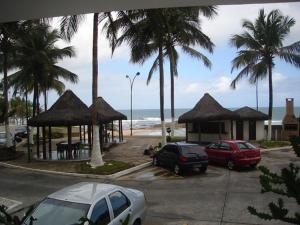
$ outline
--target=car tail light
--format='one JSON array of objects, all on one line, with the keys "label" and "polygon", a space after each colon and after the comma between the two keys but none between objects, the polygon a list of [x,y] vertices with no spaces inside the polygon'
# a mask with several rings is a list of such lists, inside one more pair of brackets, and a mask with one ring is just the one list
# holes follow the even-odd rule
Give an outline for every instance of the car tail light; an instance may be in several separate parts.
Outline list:
[{"label": "car tail light", "polygon": [[184,156],[180,156],[179,160],[180,158],[180,162],[181,161],[185,162],[188,161],[188,158]]}]

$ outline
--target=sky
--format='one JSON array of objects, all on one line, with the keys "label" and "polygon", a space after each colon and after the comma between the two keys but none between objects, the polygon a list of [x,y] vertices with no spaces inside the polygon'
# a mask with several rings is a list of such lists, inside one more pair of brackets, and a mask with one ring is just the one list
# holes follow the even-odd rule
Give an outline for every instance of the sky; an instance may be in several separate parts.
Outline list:
[{"label": "sky", "polygon": [[[268,12],[273,9],[280,9],[283,14],[294,18],[296,22],[284,44],[288,45],[300,40],[300,3],[282,3],[280,4],[269,4],[218,6],[218,15],[211,20],[201,17],[201,23],[202,31],[209,36],[215,45],[213,55],[196,46],[196,49],[206,54],[213,64],[211,70],[207,68],[199,61],[181,53],[179,57],[178,76],[175,80],[175,108],[192,108],[205,93],[209,93],[221,104],[226,107],[256,106],[255,85],[249,84],[247,80],[241,81],[235,90],[230,89],[230,84],[239,71],[231,71],[231,61],[236,55],[237,50],[228,44],[230,37],[243,31],[241,25],[243,19],[253,20],[258,16],[258,12],[262,7]],[[146,84],[147,77],[154,58],[149,58],[143,65],[129,63],[130,51],[126,45],[119,47],[112,58],[108,43],[103,33],[99,34],[99,68],[98,95],[103,97],[107,101],[116,109],[130,109],[130,85],[126,75],[132,76],[139,72],[140,76],[135,79],[133,90],[133,109],[154,109],[159,108],[159,73],[155,73],[149,85]],[[85,20],[81,25],[79,30],[70,43],[59,41],[58,46],[63,47],[71,44],[76,49],[76,57],[65,59],[58,64],[79,75],[79,82],[75,84],[66,83],[66,88],[72,90],[89,106],[92,100],[92,22],[93,18],[92,14],[88,14]],[[284,62],[277,60],[274,70],[274,106],[285,106],[285,98],[295,98],[295,106],[300,106],[300,70]],[[268,89],[267,80],[263,80],[258,83],[259,93],[259,107],[268,106]],[[165,108],[170,108],[170,78],[168,62],[165,60]],[[58,97],[55,92],[49,92],[49,105],[54,103]],[[58,18],[53,23],[53,27],[58,27]]]}]

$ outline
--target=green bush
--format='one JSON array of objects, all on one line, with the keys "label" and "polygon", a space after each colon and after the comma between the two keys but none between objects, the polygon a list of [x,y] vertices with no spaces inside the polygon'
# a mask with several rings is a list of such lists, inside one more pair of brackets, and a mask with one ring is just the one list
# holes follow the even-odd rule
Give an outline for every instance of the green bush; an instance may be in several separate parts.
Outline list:
[{"label": "green bush", "polygon": [[290,142],[286,141],[268,141],[266,140],[264,141],[259,145],[263,148],[267,148],[265,149],[271,148],[282,147],[291,145],[290,144]]},{"label": "green bush", "polygon": [[290,141],[294,151],[296,153],[297,157],[300,157],[300,137],[292,136],[291,138],[290,136]]},{"label": "green bush", "polygon": [[104,165],[99,167],[93,168],[88,164],[84,162],[78,165],[76,169],[78,173],[89,174],[106,175],[115,173],[129,168],[133,166],[129,164],[124,162],[118,161],[114,161],[113,160],[106,162]]},{"label": "green bush", "polygon": [[[300,167],[297,166],[291,163],[288,168],[282,168],[280,174],[271,172],[268,168],[262,166],[258,168],[262,173],[260,176],[260,183],[262,188],[261,192],[264,193],[270,192],[281,196],[290,198],[294,199],[299,209],[300,203],[300,180],[299,175]],[[251,206],[248,207],[248,211],[253,215],[257,216],[262,219],[267,220],[278,220],[292,224],[300,224],[300,213],[296,212],[293,214],[288,211],[291,211],[287,208],[289,205],[285,206],[283,198],[278,198],[276,204],[275,201],[268,204],[269,209],[270,213],[256,211],[258,210]]]},{"label": "green bush", "polygon": [[168,136],[167,138],[167,142],[178,142],[185,141],[185,137],[179,136]]}]

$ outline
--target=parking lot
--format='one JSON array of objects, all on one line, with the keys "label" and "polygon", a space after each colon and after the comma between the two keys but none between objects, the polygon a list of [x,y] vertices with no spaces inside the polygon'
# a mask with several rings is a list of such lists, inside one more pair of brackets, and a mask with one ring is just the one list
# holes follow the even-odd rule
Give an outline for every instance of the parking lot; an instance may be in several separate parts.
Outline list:
[{"label": "parking lot", "polygon": [[[245,169],[240,171],[230,171],[220,166],[214,165],[210,165],[205,174],[197,173],[190,173],[183,176],[177,176],[163,168],[158,168],[150,167],[114,181],[101,180],[64,176],[40,174],[1,167],[0,186],[0,192],[2,197],[23,203],[23,207],[29,205],[43,198],[53,192],[66,186],[83,181],[87,181],[108,182],[120,185],[135,188],[144,191],[148,204],[148,211],[145,225],[180,225],[184,224],[193,225],[226,225],[233,224],[237,225],[248,224],[284,224],[280,222],[270,221],[264,221],[248,213],[247,208],[250,204],[260,210],[267,210],[268,203],[276,200],[278,196],[269,193],[265,194],[260,194],[259,174],[258,170]],[[292,162],[300,165],[299,160],[291,150],[283,150],[282,151],[264,152],[261,164],[267,166],[272,170],[276,171]],[[299,210],[294,202],[290,200],[286,200],[288,207]]]}]

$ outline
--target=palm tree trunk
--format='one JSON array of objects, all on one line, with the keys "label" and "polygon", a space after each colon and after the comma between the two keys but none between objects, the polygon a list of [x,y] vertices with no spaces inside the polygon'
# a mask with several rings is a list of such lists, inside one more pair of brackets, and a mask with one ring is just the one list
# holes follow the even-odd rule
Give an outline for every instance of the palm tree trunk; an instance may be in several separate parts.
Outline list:
[{"label": "palm tree trunk", "polygon": [[[4,73],[3,82],[3,90],[5,106],[5,116],[4,114],[5,120],[5,124],[6,142],[6,147],[11,147],[12,145],[12,139],[10,134],[9,121],[8,112],[9,108],[8,97],[8,81],[7,74],[8,70],[7,57],[7,52],[5,51],[3,51],[3,75]],[[5,47],[5,44],[4,45]]]},{"label": "palm tree trunk", "polygon": [[273,93],[272,76],[272,61],[271,61],[268,66],[269,68],[268,67],[269,77],[269,109],[268,113],[269,117],[268,124],[268,140],[271,140],[272,134],[272,116],[273,100]]},{"label": "palm tree trunk", "polygon": [[172,58],[171,60],[170,58],[170,72],[171,88],[171,121],[172,119],[171,124],[171,134],[172,138],[174,136],[175,124],[175,117],[174,100],[174,78],[173,63],[174,63]]},{"label": "palm tree trunk", "polygon": [[166,129],[165,125],[164,110],[164,78],[163,61],[163,50],[161,44],[159,47],[159,62],[160,80],[160,112],[161,120],[162,138],[162,145],[163,147],[166,143]]},{"label": "palm tree trunk", "polygon": [[47,111],[47,91],[45,87],[44,92],[44,110]]},{"label": "palm tree trunk", "polygon": [[[93,56],[92,62],[93,60],[92,67],[92,99],[94,104],[97,99],[98,95],[97,93],[98,87],[98,18],[99,14],[95,12],[94,16],[93,25],[93,45],[92,58]],[[96,116],[96,112],[92,112],[93,134],[94,140],[93,138],[93,143],[91,159],[90,165],[95,168],[95,167],[104,165],[104,163],[102,158],[101,149],[99,138],[99,129],[98,122]]]},{"label": "palm tree trunk", "polygon": [[37,90],[37,86],[36,82],[34,82],[34,86],[33,101],[33,117],[35,117],[36,113],[36,102]]}]

